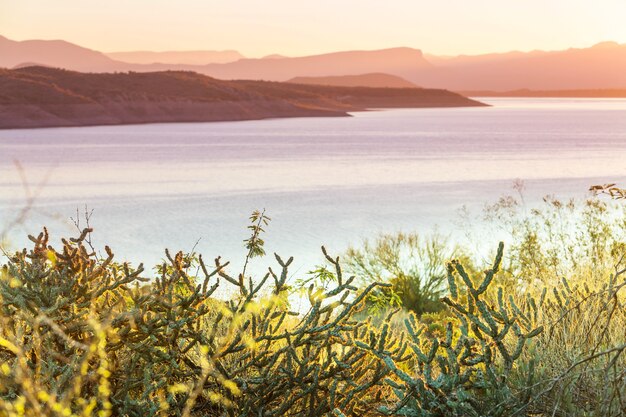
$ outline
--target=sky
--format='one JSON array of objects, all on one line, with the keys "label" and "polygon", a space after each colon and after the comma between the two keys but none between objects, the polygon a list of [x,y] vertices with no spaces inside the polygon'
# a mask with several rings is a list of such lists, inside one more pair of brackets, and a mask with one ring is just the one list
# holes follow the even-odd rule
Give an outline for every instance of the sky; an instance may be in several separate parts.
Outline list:
[{"label": "sky", "polygon": [[0,34],[14,40],[39,39],[60,39],[105,52],[140,50],[212,50],[235,49],[249,57],[258,57],[275,53],[291,56],[305,55],[343,50],[372,49],[405,46],[421,49],[426,53],[442,55],[473,54],[519,50],[557,50],[572,47],[586,47],[602,41],[626,42],[626,0],[317,0],[0,0]]}]

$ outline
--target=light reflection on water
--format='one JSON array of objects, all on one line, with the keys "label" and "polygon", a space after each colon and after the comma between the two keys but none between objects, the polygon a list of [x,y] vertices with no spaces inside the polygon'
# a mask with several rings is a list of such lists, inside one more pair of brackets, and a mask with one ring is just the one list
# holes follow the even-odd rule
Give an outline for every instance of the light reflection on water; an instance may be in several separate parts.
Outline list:
[{"label": "light reflection on water", "polygon": [[317,118],[218,123],[160,124],[147,125],[0,131],[0,229],[13,220],[24,203],[24,188],[13,160],[19,161],[33,190],[44,181],[25,224],[12,229],[8,238],[14,246],[24,245],[26,233],[35,233],[46,223],[56,235],[72,232],[68,217],[85,204],[95,210],[96,243],[109,244],[128,260],[153,263],[162,257],[162,248],[189,250],[200,237],[198,249],[208,257],[220,254],[239,261],[244,255],[243,244],[247,216],[254,208],[266,208],[273,220],[267,234],[267,251],[296,256],[295,268],[305,272],[322,259],[317,248],[324,242],[333,253],[380,231],[440,229],[451,233],[458,209],[464,204],[476,212],[510,190],[514,178],[526,180],[528,204],[539,201],[544,194],[583,197],[590,184],[626,179],[626,99],[485,99],[495,107],[456,109],[405,109],[357,113],[351,118]]}]

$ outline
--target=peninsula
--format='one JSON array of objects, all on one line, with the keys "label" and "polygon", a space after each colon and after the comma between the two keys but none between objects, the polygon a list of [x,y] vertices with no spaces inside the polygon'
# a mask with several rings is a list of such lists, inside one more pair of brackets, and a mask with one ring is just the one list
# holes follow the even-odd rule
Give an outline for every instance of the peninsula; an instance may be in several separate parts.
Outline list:
[{"label": "peninsula", "polygon": [[456,93],[440,89],[347,87],[297,84],[292,83],[238,80],[234,81],[220,80],[196,73],[183,71],[168,71],[141,73],[85,73],[39,66],[34,66],[0,71],[0,128],[25,128],[179,122],[231,121],[291,117],[349,116],[349,112],[378,108],[462,107],[486,105]]}]

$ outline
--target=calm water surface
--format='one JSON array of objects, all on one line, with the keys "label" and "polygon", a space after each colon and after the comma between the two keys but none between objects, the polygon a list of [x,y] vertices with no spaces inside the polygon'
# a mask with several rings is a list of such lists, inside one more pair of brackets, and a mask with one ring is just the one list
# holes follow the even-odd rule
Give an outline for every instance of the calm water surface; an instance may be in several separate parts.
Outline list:
[{"label": "calm water surface", "polygon": [[[531,205],[546,194],[583,198],[590,184],[626,180],[626,99],[484,99],[494,107],[457,109],[406,109],[356,113],[350,118],[309,118],[238,122],[169,124],[0,131],[0,227],[12,248],[24,245],[26,233],[36,233],[46,224],[57,239],[75,231],[68,218],[85,205],[94,210],[95,243],[109,245],[127,260],[152,264],[162,258],[163,248],[190,250],[199,239],[197,249],[208,258],[219,254],[238,263],[245,254],[242,241],[246,236],[247,215],[255,208],[265,208],[273,220],[266,235],[267,251],[296,256],[295,269],[303,273],[320,261],[319,246],[324,243],[334,253],[382,231],[428,231],[436,227],[453,236],[459,209],[464,205],[476,212],[502,195],[512,193],[512,181],[522,178],[526,185],[526,201]],[[32,206],[22,224],[13,223],[28,204],[28,195],[33,196]]]}]

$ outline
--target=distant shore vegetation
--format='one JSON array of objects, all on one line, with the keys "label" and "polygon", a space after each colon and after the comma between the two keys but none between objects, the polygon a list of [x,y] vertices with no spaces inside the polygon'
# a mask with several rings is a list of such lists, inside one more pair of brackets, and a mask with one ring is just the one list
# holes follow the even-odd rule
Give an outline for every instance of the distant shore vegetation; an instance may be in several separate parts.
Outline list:
[{"label": "distant shore vegetation", "polygon": [[[164,262],[153,269],[117,263],[112,248],[93,248],[90,226],[55,246],[46,230],[30,238],[33,247],[5,255],[0,274],[0,416],[395,416],[624,416],[626,401],[626,206],[597,196],[578,203],[547,197],[541,206],[527,209],[521,197],[506,197],[485,210],[483,219],[503,231],[508,245],[494,243],[490,259],[479,258],[474,246],[453,244],[441,236],[411,233],[382,235],[356,245],[340,256],[321,248],[325,261],[306,274],[293,275],[289,268],[293,259],[265,253],[263,233],[272,223],[264,211],[251,214],[244,270],[233,272],[222,258],[207,260],[197,253],[166,252]],[[272,264],[263,275],[250,276],[248,264],[262,260]]]}]

